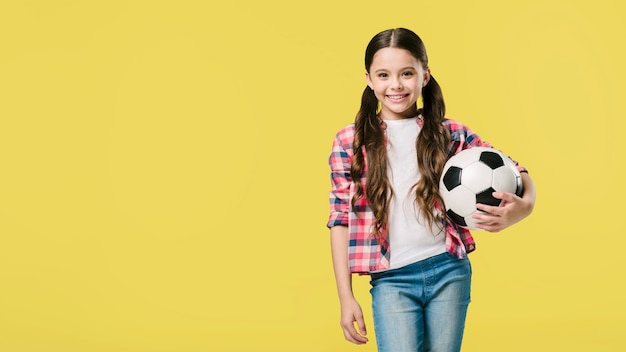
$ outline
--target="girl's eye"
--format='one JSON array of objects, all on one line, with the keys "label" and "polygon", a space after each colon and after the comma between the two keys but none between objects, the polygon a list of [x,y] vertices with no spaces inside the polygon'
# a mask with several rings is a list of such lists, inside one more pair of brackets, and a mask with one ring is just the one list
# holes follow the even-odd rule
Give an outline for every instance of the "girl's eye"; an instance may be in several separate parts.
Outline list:
[{"label": "girl's eye", "polygon": [[387,76],[387,74],[385,73],[379,73],[378,76],[380,78],[386,78]]},{"label": "girl's eye", "polygon": [[405,72],[403,72],[403,76],[408,77],[412,76],[413,74],[413,72],[407,71]]}]

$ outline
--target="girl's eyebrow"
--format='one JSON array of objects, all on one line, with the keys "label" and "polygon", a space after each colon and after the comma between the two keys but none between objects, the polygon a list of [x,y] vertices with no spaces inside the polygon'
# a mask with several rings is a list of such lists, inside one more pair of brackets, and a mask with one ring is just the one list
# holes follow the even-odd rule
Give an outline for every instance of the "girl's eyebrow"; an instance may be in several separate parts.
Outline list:
[{"label": "girl's eyebrow", "polygon": [[[405,67],[400,69],[399,71],[402,71],[410,69],[410,70],[414,70],[416,69],[412,66],[407,66]],[[388,69],[383,68],[373,71],[376,73],[382,71],[389,71]]]}]

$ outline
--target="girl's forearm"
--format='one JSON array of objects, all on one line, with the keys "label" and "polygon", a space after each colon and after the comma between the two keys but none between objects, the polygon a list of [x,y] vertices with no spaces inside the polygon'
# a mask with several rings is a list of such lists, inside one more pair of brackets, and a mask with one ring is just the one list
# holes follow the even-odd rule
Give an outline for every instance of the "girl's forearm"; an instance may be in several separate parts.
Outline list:
[{"label": "girl's forearm", "polygon": [[352,284],[352,280],[348,262],[348,228],[345,226],[335,226],[330,229],[331,244],[331,248],[333,264],[337,289],[340,301],[353,298]]},{"label": "girl's forearm", "polygon": [[535,202],[536,194],[534,183],[528,173],[525,172],[521,173],[522,183],[524,191],[522,198],[530,205],[529,214],[533,210]]}]

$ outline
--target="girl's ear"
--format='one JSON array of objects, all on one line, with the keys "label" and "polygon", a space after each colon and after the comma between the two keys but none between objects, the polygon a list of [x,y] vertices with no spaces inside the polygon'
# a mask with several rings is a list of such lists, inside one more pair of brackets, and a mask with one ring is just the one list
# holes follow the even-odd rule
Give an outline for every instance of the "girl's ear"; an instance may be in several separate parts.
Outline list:
[{"label": "girl's ear", "polygon": [[366,81],[367,85],[373,90],[373,84],[371,80],[370,76],[368,72],[365,73]]},{"label": "girl's ear", "polygon": [[424,71],[424,76],[423,87],[425,87],[428,83],[430,79],[430,69],[428,66]]}]

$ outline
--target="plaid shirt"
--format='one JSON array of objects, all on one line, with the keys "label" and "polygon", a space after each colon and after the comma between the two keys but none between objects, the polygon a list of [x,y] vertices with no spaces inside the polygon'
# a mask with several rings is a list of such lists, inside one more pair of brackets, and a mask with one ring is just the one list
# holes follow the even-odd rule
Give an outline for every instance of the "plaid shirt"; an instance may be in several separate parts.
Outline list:
[{"label": "plaid shirt", "polygon": [[[387,229],[383,227],[383,233],[385,240],[378,243],[371,234],[375,217],[364,196],[355,201],[355,212],[351,205],[351,200],[356,190],[355,184],[352,182],[350,172],[352,159],[354,154],[352,148],[355,128],[354,124],[350,124],[339,131],[334,140],[329,160],[331,171],[332,188],[330,192],[330,214],[327,228],[340,225],[349,227],[349,266],[352,273],[367,273],[372,271],[388,269],[390,264],[390,254]],[[451,140],[448,152],[448,158],[465,149],[478,146],[491,147],[489,143],[483,141],[467,127],[454,120],[447,119],[443,122],[451,134]],[[475,242],[470,231],[455,224],[449,220],[445,220],[445,243],[447,251],[461,258],[475,250]],[[367,167],[367,161],[364,168],[364,175],[360,181],[365,190]],[[439,203],[435,207],[439,215],[443,214],[443,208]],[[421,129],[424,124],[420,115],[417,122]],[[387,126],[383,121],[382,126],[384,130]],[[526,170],[520,167],[520,171]]]}]

